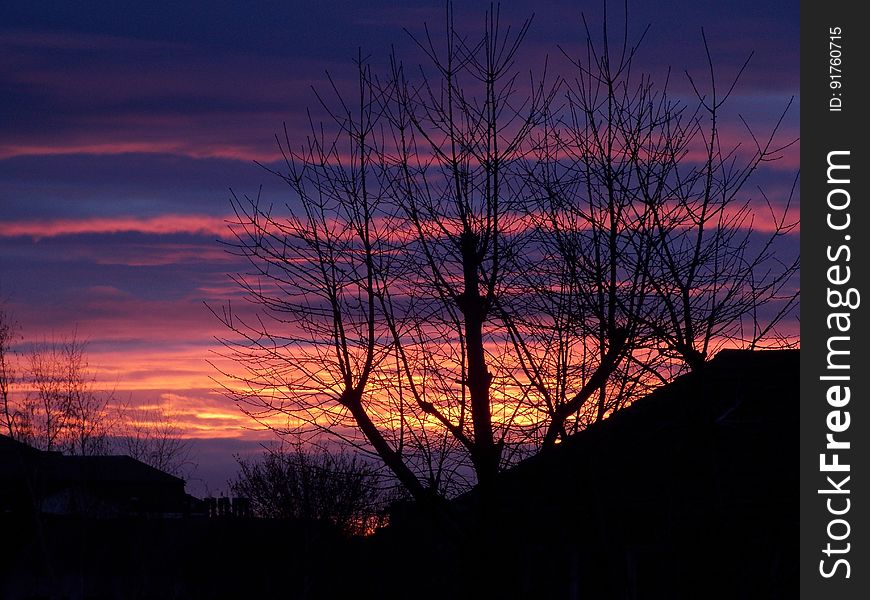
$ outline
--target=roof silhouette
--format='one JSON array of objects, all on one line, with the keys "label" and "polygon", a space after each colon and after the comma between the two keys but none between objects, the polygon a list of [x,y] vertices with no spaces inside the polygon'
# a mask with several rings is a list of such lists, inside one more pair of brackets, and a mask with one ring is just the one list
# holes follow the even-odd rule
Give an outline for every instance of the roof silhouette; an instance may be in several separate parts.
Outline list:
[{"label": "roof silhouette", "polygon": [[24,515],[34,511],[62,515],[84,515],[110,517],[147,514],[156,515],[171,515],[188,513],[195,500],[184,492],[184,480],[125,455],[85,456],[64,455],[58,452],[40,450],[0,434],[0,512],[9,512]]},{"label": "roof silhouette", "polygon": [[182,479],[157,469],[129,456],[123,455],[109,455],[105,456],[59,456],[45,462],[44,472],[58,481],[74,481],[94,483],[152,483],[183,484]]},{"label": "roof silhouette", "polygon": [[[404,547],[433,548],[431,556],[418,552],[409,562],[439,561],[444,589],[433,583],[428,597],[440,597],[454,586],[485,590],[494,597],[641,598],[797,598],[798,585],[799,475],[799,351],[722,351],[698,371],[685,374],[612,416],[567,438],[564,442],[505,471],[488,487],[479,486],[451,503],[457,514],[475,531],[470,541],[452,541],[440,525],[426,526],[425,515],[405,515],[385,539],[401,562]],[[494,557],[485,565],[446,557]],[[485,573],[500,573],[498,578],[484,577]]]},{"label": "roof silhouette", "polygon": [[[549,470],[557,463],[559,467],[583,454],[608,447],[620,454],[627,454],[631,450],[641,450],[644,445],[656,445],[678,450],[678,436],[710,428],[729,429],[735,434],[748,435],[765,431],[772,435],[780,432],[769,427],[777,422],[798,421],[798,392],[799,350],[721,350],[702,370],[685,374],[604,420],[595,423],[545,452],[533,456],[504,473],[501,478],[502,484],[531,475],[537,470]],[[650,457],[641,455],[633,458],[647,463]]]}]

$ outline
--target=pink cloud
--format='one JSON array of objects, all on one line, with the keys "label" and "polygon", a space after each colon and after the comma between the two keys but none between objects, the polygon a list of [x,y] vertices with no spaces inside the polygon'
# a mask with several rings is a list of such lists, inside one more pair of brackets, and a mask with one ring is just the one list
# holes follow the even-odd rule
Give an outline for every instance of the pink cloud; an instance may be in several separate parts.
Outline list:
[{"label": "pink cloud", "polygon": [[209,143],[203,145],[177,141],[172,139],[150,141],[133,139],[121,142],[104,142],[98,138],[93,140],[48,140],[43,144],[10,144],[0,145],[0,159],[22,156],[45,156],[71,154],[110,155],[134,153],[172,154],[194,158],[219,158],[233,160],[271,162],[282,157],[278,151],[270,151],[265,148],[259,148],[217,143]]},{"label": "pink cloud", "polygon": [[67,235],[103,234],[112,234],[132,232],[155,235],[183,234],[206,235],[225,237],[229,235],[226,218],[206,215],[188,215],[168,214],[149,217],[121,216],[117,217],[96,217],[39,221],[33,220],[8,222],[0,224],[0,237],[30,237],[36,240]]}]

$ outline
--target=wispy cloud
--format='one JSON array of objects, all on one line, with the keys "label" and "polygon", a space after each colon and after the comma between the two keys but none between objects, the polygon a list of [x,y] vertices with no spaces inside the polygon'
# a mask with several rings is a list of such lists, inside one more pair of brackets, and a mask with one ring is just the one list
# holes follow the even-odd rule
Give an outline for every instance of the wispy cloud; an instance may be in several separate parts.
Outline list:
[{"label": "wispy cloud", "polygon": [[42,221],[28,220],[0,223],[0,237],[29,237],[36,240],[61,236],[96,234],[140,233],[155,235],[164,235],[184,233],[198,235],[210,235],[220,237],[229,236],[226,218],[206,215],[190,215],[166,214],[152,217],[140,217],[134,216],[75,218]]}]

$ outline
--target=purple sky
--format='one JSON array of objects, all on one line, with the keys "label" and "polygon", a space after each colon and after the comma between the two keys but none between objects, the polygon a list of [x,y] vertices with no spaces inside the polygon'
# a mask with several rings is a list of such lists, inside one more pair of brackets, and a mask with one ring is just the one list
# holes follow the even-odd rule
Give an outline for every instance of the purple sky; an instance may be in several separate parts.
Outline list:
[{"label": "purple sky", "polygon": [[[0,294],[30,341],[65,335],[75,330],[89,342],[91,365],[102,379],[134,403],[170,402],[191,435],[199,438],[200,477],[212,490],[219,489],[233,468],[232,452],[245,451],[270,436],[256,430],[215,388],[207,359],[221,328],[203,306],[238,295],[225,275],[239,268],[217,243],[229,208],[229,189],[254,193],[261,183],[266,197],[281,198],[285,190],[252,160],[273,161],[277,155],[273,136],[286,120],[291,133],[305,128],[305,109],[317,106],[310,86],[323,86],[327,69],[340,86],[355,77],[352,61],[361,47],[381,65],[392,47],[410,64],[419,59],[405,28],[420,33],[424,21],[440,28],[444,12],[443,2],[260,2],[254,9],[237,2],[186,2],[183,6],[117,2],[4,2],[0,8]],[[771,125],[790,97],[799,94],[799,2],[717,1],[633,2],[631,21],[635,31],[652,24],[642,52],[642,64],[658,74],[669,64],[675,72],[673,91],[689,93],[683,71],[705,73],[700,29],[703,25],[723,79],[754,50],[756,54],[730,108],[761,130]],[[553,71],[565,67],[557,46],[572,49],[582,40],[581,9],[593,24],[600,22],[601,2],[510,2],[501,9],[503,22],[516,23],[536,12],[522,60],[533,66],[549,53]],[[782,161],[761,173],[758,182],[775,196],[787,190],[798,164],[796,145]],[[463,2],[456,20],[471,31],[481,24],[488,2]],[[786,137],[798,135],[798,102],[785,122]]]}]

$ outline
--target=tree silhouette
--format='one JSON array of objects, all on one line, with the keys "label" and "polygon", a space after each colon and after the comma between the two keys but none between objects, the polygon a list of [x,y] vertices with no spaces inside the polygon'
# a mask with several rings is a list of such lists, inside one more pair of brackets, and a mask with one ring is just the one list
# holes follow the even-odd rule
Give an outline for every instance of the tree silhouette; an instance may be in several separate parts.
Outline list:
[{"label": "tree silhouette", "polygon": [[169,403],[163,405],[159,403],[154,407],[133,409],[128,406],[120,406],[115,433],[117,437],[116,445],[121,452],[164,472],[185,479],[189,476],[191,468],[195,467],[192,455],[192,447],[190,441],[182,436],[183,428]]},{"label": "tree silhouette", "polygon": [[41,449],[80,455],[107,454],[114,423],[110,408],[113,398],[112,391],[97,389],[95,374],[89,369],[85,343],[74,334],[70,337],[34,344],[25,356],[26,368],[21,380],[29,389],[21,392],[19,401],[4,404],[4,417],[10,429],[11,436]]},{"label": "tree silhouette", "polygon": [[290,450],[281,447],[264,451],[259,459],[237,458],[240,473],[230,486],[235,494],[250,499],[253,511],[258,517],[310,520],[329,522],[345,535],[363,535],[371,532],[377,525],[383,512],[385,495],[381,489],[377,469],[356,456],[339,451],[312,450],[307,452],[298,444]]},{"label": "tree silhouette", "polygon": [[13,346],[18,334],[19,325],[12,315],[4,306],[0,305],[0,399],[2,399],[3,421],[4,434],[15,437],[21,416],[12,401],[11,394],[17,379],[17,374],[13,358]]},{"label": "tree silhouette", "polygon": [[[627,19],[618,44],[609,43],[607,22],[598,43],[587,27],[584,55],[571,59],[571,77],[521,76],[516,61],[529,21],[514,30],[501,24],[497,10],[488,14],[483,34],[477,39],[458,33],[449,7],[446,34],[438,42],[428,29],[415,41],[428,62],[412,75],[394,55],[383,78],[360,55],[356,91],[317,96],[330,124],[313,121],[306,140],[278,137],[285,164],[269,170],[289,184],[292,198],[281,206],[234,194],[231,252],[246,258],[252,270],[232,277],[259,310],[254,316],[227,306],[216,314],[234,334],[223,342],[235,366],[223,368],[227,390],[248,414],[283,435],[331,435],[377,455],[413,495],[419,500],[488,482],[502,469],[621,407],[669,378],[683,363],[699,369],[714,345],[777,342],[776,325],[797,304],[797,293],[788,291],[798,264],[778,264],[773,255],[777,240],[792,230],[783,213],[754,253],[753,206],[740,193],[756,168],[785,148],[771,135],[763,142],[748,131],[757,151],[738,166],[740,152],[722,147],[717,119],[728,94],[698,92],[695,107],[673,99],[635,66],[638,45],[629,43]],[[775,304],[775,317],[763,325],[758,308]],[[740,335],[746,314],[754,321],[751,336]]]},{"label": "tree silhouette", "polygon": [[103,455],[120,452],[180,478],[192,464],[190,443],[182,437],[183,432],[170,407],[158,406],[156,410],[135,409],[125,404],[116,402],[114,391],[99,387],[94,371],[88,365],[87,342],[74,335],[34,344],[19,356],[13,353],[13,344],[20,336],[18,323],[5,308],[0,308],[0,414],[4,434],[40,449],[84,456]]}]

